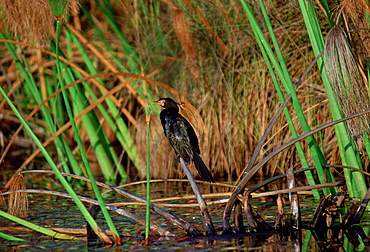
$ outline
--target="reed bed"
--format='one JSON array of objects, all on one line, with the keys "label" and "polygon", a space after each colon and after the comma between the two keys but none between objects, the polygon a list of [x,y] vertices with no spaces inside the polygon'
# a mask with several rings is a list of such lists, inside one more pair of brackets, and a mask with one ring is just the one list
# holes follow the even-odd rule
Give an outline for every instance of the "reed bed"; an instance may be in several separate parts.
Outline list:
[{"label": "reed bed", "polygon": [[[365,0],[345,0],[334,3],[323,1],[266,1],[260,0],[242,1],[206,1],[174,0],[148,1],[72,0],[56,1],[38,0],[32,2],[1,0],[0,39],[0,171],[14,170],[16,176],[6,183],[4,190],[15,188],[26,191],[24,187],[12,187],[15,181],[24,181],[19,177],[22,171],[35,167],[52,170],[75,202],[93,230],[106,243],[114,242],[99,229],[94,219],[73,190],[70,177],[64,177],[60,171],[87,178],[76,183],[90,181],[103,214],[114,235],[115,242],[120,245],[120,239],[95,182],[95,178],[113,185],[145,179],[149,174],[152,179],[184,178],[179,162],[163,133],[158,117],[160,110],[150,104],[161,97],[172,97],[180,103],[181,112],[193,125],[199,137],[202,157],[217,181],[231,183],[241,181],[231,196],[229,209],[230,213],[239,190],[268,178],[294,170],[315,166],[298,175],[296,187],[333,182],[344,178],[351,197],[363,198],[367,190],[367,180],[361,170],[366,170],[369,165],[370,144],[368,138],[369,119],[367,115],[342,122],[312,134],[307,134],[312,130],[343,117],[369,110],[368,83],[369,42],[368,23],[369,7]],[[288,96],[292,97],[276,121],[254,160],[252,156],[281,105]],[[306,133],[307,138],[277,153],[273,151]],[[283,184],[270,185],[270,190],[286,188]],[[333,187],[323,189],[325,196],[337,189]],[[12,198],[24,198],[20,191]],[[20,208],[21,215],[26,215],[26,208]],[[318,191],[314,191],[314,197],[320,197]],[[266,161],[268,154],[275,157]],[[243,177],[245,170],[251,173]],[[224,189],[215,187],[215,191]]]},{"label": "reed bed", "polygon": [[[46,0],[34,1],[44,9],[40,15],[27,11],[36,9],[31,6],[3,0],[0,5],[2,10],[0,45],[1,57],[0,85],[20,113],[26,120],[61,169],[78,175],[87,174],[81,151],[85,152],[94,175],[116,183],[145,179],[147,154],[146,113],[150,102],[162,97],[171,97],[182,103],[183,114],[192,122],[200,139],[202,157],[217,180],[231,182],[240,178],[246,168],[255,147],[281,104],[279,93],[285,98],[290,91],[284,89],[282,81],[271,74],[246,13],[242,1],[169,1],[137,2],[125,0],[65,1],[67,7],[56,14],[50,10]],[[301,18],[303,1],[247,1],[247,5],[252,7],[253,15],[263,34],[271,45],[276,41],[282,55],[291,83],[296,84],[318,53],[306,18]],[[308,127],[312,129],[338,118],[342,109],[328,93],[322,66],[315,64],[296,91],[297,103],[289,103],[286,111],[291,119],[280,116],[259,153],[256,163],[275,149],[293,138],[291,126],[295,127],[297,136],[303,134]],[[345,0],[338,5],[318,1],[307,7],[315,10],[315,18],[322,32],[316,39],[326,38],[333,25],[341,27],[347,36],[357,71],[355,90],[360,89],[364,104],[368,104],[367,64],[369,55],[366,37],[368,6],[364,1]],[[20,123],[6,101],[1,98],[0,105],[2,142],[0,141],[2,170],[20,168],[11,166],[12,160],[23,160],[22,170],[38,161],[37,149],[25,131],[18,130]],[[153,107],[150,123],[151,178],[184,178],[176,157],[164,136],[158,119],[159,109]],[[301,146],[306,162],[293,146],[278,154],[257,173],[258,180],[285,173],[288,167],[301,168],[304,164],[317,165],[311,154],[307,142],[302,142]],[[345,139],[338,140],[338,135],[354,137],[346,132],[329,127],[313,136],[326,164],[334,165],[343,163]],[[353,167],[368,167],[369,161],[366,150],[368,143],[366,136],[360,145],[350,138],[347,142],[356,147],[352,155],[357,160]],[[61,95],[61,80],[68,86],[66,96],[76,122],[76,130],[72,130]],[[367,131],[367,121],[360,121],[364,124],[356,132],[356,137]],[[330,173],[340,177],[349,175],[331,167]],[[259,6],[262,2],[272,29],[268,27],[262,10]],[[62,21],[60,34],[55,30],[54,19]],[[76,133],[83,144],[82,151],[75,142]],[[306,184],[305,176],[298,181],[298,186]],[[298,102],[302,112],[298,113],[295,106]],[[59,61],[56,61],[55,51],[59,52]],[[366,110],[366,106],[350,113]],[[301,117],[308,123],[302,127]],[[58,33],[59,44],[54,44]],[[273,32],[275,38],[268,36]]]}]

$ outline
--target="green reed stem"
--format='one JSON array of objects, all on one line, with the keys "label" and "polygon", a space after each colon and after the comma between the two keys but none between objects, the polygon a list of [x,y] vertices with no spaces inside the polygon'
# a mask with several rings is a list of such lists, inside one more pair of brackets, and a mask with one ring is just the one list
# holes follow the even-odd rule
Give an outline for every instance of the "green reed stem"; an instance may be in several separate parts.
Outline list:
[{"label": "green reed stem", "polygon": [[[81,157],[91,182],[93,189],[101,208],[101,210],[109,227],[114,234],[115,238],[119,240],[119,235],[107,210],[103,199],[101,195],[90,167],[88,160],[86,156],[82,142],[79,136],[79,133],[75,123],[71,108],[65,87],[64,78],[63,80],[62,75],[61,66],[59,58],[59,35],[62,23],[59,21],[57,21],[56,26],[56,61],[57,69],[59,77],[59,82],[61,86],[62,93],[65,105],[70,122],[71,120],[71,125],[74,132],[75,138],[80,151]],[[92,228],[96,231],[93,227]]]},{"label": "green reed stem", "polygon": [[97,228],[98,228],[97,224],[78,197],[74,190],[61,173],[52,159],[48,152],[43,146],[41,142],[37,137],[15,106],[0,85],[0,92],[14,113],[20,121],[39,149],[55,173],[56,177],[60,181],[62,185],[71,196],[74,201],[79,209],[91,226],[93,230],[97,232]]},{"label": "green reed stem", "polygon": [[[264,19],[270,35],[277,56],[275,56],[271,48],[267,39],[262,31],[249,6],[242,0],[242,4],[246,12],[248,18],[250,22],[258,43],[263,54],[271,76],[272,76],[273,81],[281,102],[285,100],[277,80],[280,79],[281,83],[282,83],[287,94],[291,94],[293,107],[303,128],[304,132],[309,132],[310,128],[308,124],[300,104],[288,71],[286,67],[284,58],[279,47],[277,40],[270,22],[265,8],[263,2],[259,0],[260,5]],[[312,158],[316,166],[321,184],[325,182],[324,171],[322,165],[327,164],[314,137],[310,136],[307,140],[311,151]],[[284,113],[286,117],[291,132],[294,138],[297,137],[295,126],[287,109],[284,109]],[[296,147],[302,163],[305,168],[309,166],[300,144],[297,142]],[[306,173],[308,180],[311,185],[315,184],[312,174],[311,172]],[[324,190],[325,194],[329,194],[331,189],[325,188]],[[333,176],[328,176],[330,182],[334,181]],[[316,192],[314,197],[320,197]],[[270,64],[271,61],[272,67]]]},{"label": "green reed stem", "polygon": [[[97,107],[105,120],[116,135],[122,146],[125,150],[135,166],[138,168],[138,156],[136,146],[132,143],[134,142],[126,124],[121,117],[121,114],[116,106],[110,98],[107,98],[106,101],[108,108],[107,110],[101,103]],[[105,167],[102,166],[102,170],[104,175],[107,180],[114,180],[116,176],[112,168],[112,163],[115,163],[118,172],[121,176],[122,180],[126,180],[127,176],[121,164],[115,162],[118,160],[115,151],[109,142],[99,123],[99,127],[95,129],[99,138],[105,146],[104,151],[106,159],[111,163]],[[73,43],[77,48],[83,58],[87,68],[92,75],[97,74],[98,72],[95,67],[93,61],[89,57],[80,41],[77,38],[72,32],[67,32],[68,36],[72,39]],[[86,95],[91,97],[94,102],[98,99],[87,82],[83,82],[86,91]],[[100,77],[95,79],[103,86],[105,85]],[[76,71],[75,74],[81,78],[83,77]],[[113,119],[109,114],[110,111],[113,116]],[[100,91],[104,96],[105,92]]]},{"label": "green reed stem", "polygon": [[[11,241],[26,241],[26,240],[16,237],[0,232],[0,238]],[[1,216],[1,212],[0,214]]]},{"label": "green reed stem", "polygon": [[[324,41],[318,19],[316,15],[315,10],[310,1],[298,0],[304,20],[315,55],[318,55],[324,48]],[[354,167],[363,170],[362,165],[359,159],[359,155],[355,146],[349,137],[348,132],[344,123],[341,123],[334,126],[343,165]],[[361,173],[345,169],[344,172],[350,197],[357,197],[362,198],[366,193],[367,189],[365,177]],[[333,120],[337,120],[343,117],[340,107],[337,102],[324,67],[323,60],[321,57],[317,62],[328,98],[330,109],[332,114]]]},{"label": "green reed stem", "polygon": [[150,186],[150,149],[151,151],[150,144],[150,118],[151,110],[149,105],[146,111],[146,124],[147,140],[146,147],[147,145],[146,156],[146,181],[147,179],[146,186],[147,184],[146,191],[146,217],[145,236],[147,240],[149,238],[150,224],[150,195],[151,191]]},{"label": "green reed stem", "polygon": [[[59,233],[54,231],[50,229],[47,229],[43,227],[37,225],[25,220],[12,215],[0,210],[0,216],[1,216],[17,223],[31,229],[43,234],[44,234],[57,239],[67,239],[71,240],[75,239],[75,237],[70,235],[64,234]],[[25,241],[25,240],[18,238],[10,236],[11,237],[15,239],[19,239],[16,241]],[[1,234],[0,236],[1,238]]]},{"label": "green reed stem", "polygon": [[[15,49],[13,45],[9,43],[5,43],[8,52],[9,52],[16,64],[17,69],[21,72],[25,82],[25,88],[21,91],[23,91],[24,95],[28,95],[28,91],[32,92],[28,100],[35,100],[37,104],[42,103],[43,99],[41,93],[36,84],[31,72],[29,70],[28,63],[23,54],[23,65],[16,54]],[[81,174],[81,173],[76,160],[64,138],[59,136],[54,141],[58,154],[62,162],[64,171],[70,172],[70,169],[68,165],[65,161],[65,155],[70,162],[73,172],[76,174]],[[46,123],[48,125],[48,129],[52,135],[56,133],[55,127],[55,123],[50,112],[46,106],[42,106],[41,108],[43,119]],[[7,39],[1,31],[0,32],[0,39]],[[22,54],[24,52],[21,50]]]},{"label": "green reed stem", "polygon": [[[124,36],[115,16],[114,12],[114,8],[109,0],[97,0],[96,2],[98,7],[100,8],[102,13],[106,19],[108,23],[114,32],[115,35],[120,42],[125,57],[123,62],[125,62],[126,68],[121,70],[136,74],[142,74],[142,69],[146,70],[142,60],[138,54],[133,48],[134,48],[130,43]],[[140,96],[144,99],[148,98],[150,100],[156,100],[151,94],[151,89],[145,88],[141,85],[137,85],[136,90]],[[154,107],[153,111],[158,115],[161,109]],[[138,83],[135,81],[130,84],[135,85]]]}]

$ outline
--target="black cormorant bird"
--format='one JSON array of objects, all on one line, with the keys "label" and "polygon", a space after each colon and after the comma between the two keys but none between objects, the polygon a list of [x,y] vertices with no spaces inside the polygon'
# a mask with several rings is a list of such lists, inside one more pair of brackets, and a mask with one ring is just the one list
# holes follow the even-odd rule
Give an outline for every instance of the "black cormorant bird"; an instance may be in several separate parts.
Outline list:
[{"label": "black cormorant bird", "polygon": [[163,128],[165,135],[168,139],[171,145],[174,149],[177,155],[181,156],[187,163],[192,159],[198,172],[202,178],[209,182],[216,182],[208,169],[202,160],[199,156],[200,152],[197,135],[191,125],[184,117],[179,114],[179,108],[176,102],[170,98],[160,98],[158,101],[152,102],[161,106],[165,109],[160,113],[160,118]]}]

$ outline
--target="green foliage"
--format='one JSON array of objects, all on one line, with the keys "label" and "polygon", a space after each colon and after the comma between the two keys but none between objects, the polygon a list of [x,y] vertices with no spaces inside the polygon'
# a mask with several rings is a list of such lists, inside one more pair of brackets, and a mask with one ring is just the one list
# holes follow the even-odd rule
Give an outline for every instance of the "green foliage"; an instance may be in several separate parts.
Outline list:
[{"label": "green foliage", "polygon": [[[50,1],[53,18],[57,18],[57,41],[48,41],[38,47],[19,41],[5,31],[0,33],[2,58],[4,73],[0,88],[3,99],[0,103],[0,113],[15,115],[25,128],[25,137],[31,136],[39,149],[31,150],[35,158],[40,151],[68,192],[74,196],[72,185],[59,174],[60,170],[78,175],[88,175],[92,181],[99,175],[111,184],[132,179],[183,177],[175,168],[179,163],[164,136],[158,120],[159,108],[154,107],[149,127],[146,123],[145,112],[148,108],[148,102],[170,96],[183,103],[182,109],[197,130],[201,145],[202,157],[219,180],[235,181],[243,175],[254,150],[276,111],[290,94],[292,99],[284,110],[285,117],[277,120],[253,161],[258,162],[284,144],[333,120],[344,117],[327,75],[323,57],[318,58],[316,65],[298,88],[294,85],[311,62],[325,49],[324,34],[333,27],[334,3],[320,0],[323,8],[316,8],[313,1],[298,0],[298,5],[290,1],[217,1],[213,3],[205,1],[144,1],[128,2],[97,0],[81,6],[81,15],[63,21],[68,1]],[[309,184],[335,181],[334,174],[323,165],[339,163],[361,169],[369,164],[369,158],[358,149],[349,134],[345,123],[340,123],[331,128],[327,128],[318,135],[309,135],[305,141],[296,142],[294,150],[281,151],[260,170],[260,178],[272,177],[277,173],[285,173],[288,165],[297,168],[315,165],[317,173],[305,172]],[[362,197],[366,189],[366,180],[361,173],[346,168],[344,174],[351,197]],[[73,196],[81,211],[93,227],[97,227],[81,202]],[[35,134],[36,126],[46,131],[40,136]],[[365,146],[370,153],[369,142],[365,138]],[[27,160],[22,166],[23,170],[32,160]],[[53,29],[44,27],[42,32],[47,33]],[[115,228],[106,212],[106,220]],[[98,189],[94,188],[96,196],[100,199]],[[103,210],[105,203],[99,199]],[[325,195],[332,191],[324,189]],[[17,137],[9,134],[8,139]]]},{"label": "green foliage", "polygon": [[147,178],[146,191],[146,219],[145,234],[145,238],[149,240],[150,220],[150,196],[151,192],[150,181],[150,118],[151,110],[149,106],[146,112],[146,120],[147,128],[146,126],[147,136],[147,154],[146,161],[147,165],[146,169],[147,175],[146,173]]},{"label": "green foliage", "polygon": [[20,113],[17,109],[12,103],[10,99],[0,86],[0,93],[5,99],[22,124],[35,143],[41,151],[47,161],[53,170],[55,172],[56,176],[75,202],[79,209],[91,226],[93,230],[97,231],[97,225],[95,221],[91,216],[85,207],[76,194],[71,186],[67,181],[62,175],[52,159],[50,155],[46,149],[42,145],[42,144],[35,134],[23,118]]},{"label": "green foliage", "polygon": [[64,15],[66,7],[67,7],[68,0],[48,0],[51,10],[54,16],[59,17]]},{"label": "green foliage", "polygon": [[[65,89],[64,79],[62,77],[61,69],[62,67],[59,58],[59,36],[61,24],[59,21],[55,24],[57,25],[56,32],[57,30],[56,45],[56,62],[58,74],[65,106],[66,108],[69,119],[71,122],[72,128],[76,137],[76,141],[78,146],[81,151],[81,156],[85,167],[91,181],[94,192],[97,199],[99,203],[105,219],[109,227],[114,234],[116,239],[119,240],[119,235],[107,210],[104,201],[96,184],[95,179],[90,167],[86,154],[83,149],[83,145],[79,135],[69,102],[70,102]],[[93,133],[89,136],[96,136],[96,131],[90,126],[98,125],[98,123],[93,123],[86,114],[83,118],[83,122],[85,123],[87,132]],[[77,96],[71,95],[72,101],[76,105],[83,103],[83,97],[82,92],[74,87],[70,88],[74,88]],[[100,153],[109,148],[103,149],[101,145],[99,140],[94,137],[90,137],[91,142],[94,146],[95,152]],[[91,228],[98,234],[95,226]],[[101,160],[108,160],[105,156]],[[84,108],[79,108],[80,112]],[[104,163],[101,165],[109,165]],[[68,78],[65,79],[68,81]]]},{"label": "green foliage", "polygon": [[[50,229],[47,229],[43,227],[39,226],[27,221],[14,216],[0,210],[0,216],[1,216],[19,224],[39,232],[43,234],[47,235],[56,239],[75,239],[75,237],[73,236],[68,235],[59,233],[54,231]],[[15,238],[16,237],[11,238],[10,236],[4,236],[5,239],[19,241],[24,241],[23,239]]]},{"label": "green foliage", "polygon": [[[305,132],[311,131],[306,120],[295,91],[294,86],[290,78],[289,73],[286,67],[284,58],[279,47],[278,42],[274,33],[263,3],[259,1],[264,16],[264,20],[268,28],[277,56],[275,56],[268,42],[248,5],[244,2],[242,2],[258,42],[268,66],[271,76],[273,76],[274,83],[281,102],[283,103],[285,99],[278,83],[279,79],[284,87],[287,94],[292,96],[293,107],[300,121]],[[322,166],[326,164],[325,160],[315,139],[311,135],[308,140],[312,155],[314,161],[318,172],[321,183],[324,183],[324,174]],[[292,118],[287,109],[285,109],[284,112],[294,139],[298,136]],[[296,147],[298,151],[302,163],[305,168],[309,166],[306,158],[300,143],[296,143]],[[311,185],[315,184],[312,173],[306,171],[306,175]],[[329,182],[333,182],[333,178],[329,176]],[[326,189],[326,194],[330,193],[329,189]],[[316,198],[320,198],[318,194],[315,194]]]},{"label": "green foliage", "polygon": [[26,241],[23,239],[19,238],[9,235],[5,234],[0,232],[0,238],[1,238],[11,241]]},{"label": "green foliage", "polygon": [[[311,2],[299,0],[299,2],[310,39],[315,55],[318,55],[324,48],[324,42],[320,25],[314,8]],[[357,149],[352,140],[349,138],[348,131],[344,123],[335,126],[336,137],[337,137],[343,165],[346,165],[363,170]],[[367,190],[366,181],[362,173],[356,172],[351,172],[345,169],[345,175],[348,189],[351,196],[356,197],[363,198]],[[324,62],[320,58],[317,63],[319,67],[323,83],[329,100],[330,108],[334,121],[343,117],[342,112],[337,100],[336,100],[326,72],[323,66]]]}]

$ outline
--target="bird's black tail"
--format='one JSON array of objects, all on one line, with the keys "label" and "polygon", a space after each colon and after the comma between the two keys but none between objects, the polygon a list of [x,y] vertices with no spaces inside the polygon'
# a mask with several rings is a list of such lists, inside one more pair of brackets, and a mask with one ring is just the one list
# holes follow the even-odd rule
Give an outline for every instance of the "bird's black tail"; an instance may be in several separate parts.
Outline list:
[{"label": "bird's black tail", "polygon": [[213,177],[207,167],[204,163],[203,161],[198,154],[194,153],[193,156],[193,160],[196,168],[201,177],[208,182],[210,182],[214,183],[215,181]]}]

